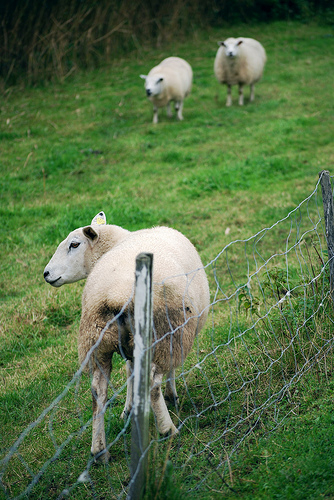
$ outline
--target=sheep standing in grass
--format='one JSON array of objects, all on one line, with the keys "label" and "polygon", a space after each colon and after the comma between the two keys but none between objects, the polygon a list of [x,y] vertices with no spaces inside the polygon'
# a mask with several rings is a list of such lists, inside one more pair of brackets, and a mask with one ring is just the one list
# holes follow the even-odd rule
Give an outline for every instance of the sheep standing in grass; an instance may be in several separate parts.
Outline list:
[{"label": "sheep standing in grass", "polygon": [[178,119],[183,121],[182,109],[183,111],[183,102],[185,98],[191,92],[193,74],[191,66],[184,59],[177,57],[170,57],[163,60],[159,65],[152,68],[148,75],[140,75],[141,78],[145,79],[145,84],[146,94],[148,98],[153,104],[154,115],[153,116],[153,123],[158,123],[158,109],[167,105],[167,116],[172,117],[170,106],[171,101],[174,101]]},{"label": "sheep standing in grass", "polygon": [[[106,224],[103,212],[93,220],[91,225],[71,232],[59,246],[44,271],[44,280],[56,287],[88,277],[82,296],[82,311],[78,343],[79,359],[81,364],[90,351],[90,367],[92,371],[93,422],[92,453],[98,460],[104,462],[110,458],[106,446],[104,421],[107,399],[107,391],[112,365],[113,354],[118,353],[127,359],[128,378],[132,371],[134,341],[133,337],[134,311],[133,297],[135,280],[135,259],[140,252],[153,253],[153,306],[154,346],[151,371],[151,405],[156,417],[159,432],[163,434],[177,432],[167,409],[161,390],[163,374],[167,374],[165,397],[173,402],[178,398],[175,385],[175,368],[181,365],[190,351],[197,333],[202,329],[208,315],[209,295],[207,277],[196,249],[186,237],[176,230],[165,227],[158,227],[131,232],[117,226]],[[132,377],[128,381],[126,404],[122,416],[126,416],[132,408]],[[105,331],[101,334],[109,320],[113,320]]]},{"label": "sheep standing in grass", "polygon": [[266,55],[265,50],[259,42],[253,39],[239,37],[241,38],[229,38],[226,40],[218,43],[220,46],[217,52],[214,64],[214,72],[217,79],[221,84],[227,84],[227,97],[226,106],[231,106],[232,102],[231,93],[231,89],[232,85],[239,85],[239,105],[244,105],[243,89],[244,85],[250,85],[250,101],[254,101],[254,89],[255,83],[261,79],[266,61]]}]

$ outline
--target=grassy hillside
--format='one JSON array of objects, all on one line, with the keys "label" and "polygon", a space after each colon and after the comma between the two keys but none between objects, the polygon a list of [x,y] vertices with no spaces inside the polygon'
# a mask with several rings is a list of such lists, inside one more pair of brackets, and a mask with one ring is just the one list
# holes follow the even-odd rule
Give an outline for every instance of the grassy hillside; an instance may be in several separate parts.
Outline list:
[{"label": "grassy hillside", "polygon": [[[186,42],[171,42],[158,49],[142,48],[137,59],[122,59],[109,67],[77,76],[61,84],[30,88],[10,87],[3,95],[0,113],[1,160],[0,193],[1,274],[0,278],[1,336],[0,444],[2,457],[21,434],[65,388],[78,368],[76,346],[83,281],[55,291],[43,281],[43,270],[59,242],[74,228],[88,224],[98,211],[104,210],[109,222],[134,230],[155,225],[169,225],[183,232],[197,246],[204,264],[208,263],[231,241],[246,238],[281,219],[313,191],[320,170],[330,169],[334,159],[333,144],[333,67],[334,33],[332,29],[311,24],[277,23],[268,25],[235,27],[232,34],[226,29],[197,32]],[[278,452],[293,442],[286,443],[287,436],[294,435],[297,443],[288,452],[294,472],[286,466],[286,480],[295,486],[301,476],[312,489],[312,498],[334,495],[333,485],[327,471],[332,467],[333,453],[328,446],[323,462],[309,460],[313,442],[304,438],[310,427],[318,450],[322,448],[321,429],[332,429],[331,383],[332,357],[325,375],[315,380],[313,371],[305,383],[299,420],[273,434],[269,441],[250,442],[231,466],[234,490],[252,498],[279,498],[277,473],[270,468],[274,464],[278,471],[287,457]],[[77,386],[73,385],[64,399],[29,435],[2,480],[9,498],[19,494],[30,481],[24,461],[28,461],[33,475],[55,451],[55,442],[59,444],[91,417],[90,386],[89,377],[84,377]],[[225,108],[226,89],[218,85],[213,75],[213,63],[218,41],[231,35],[255,37],[266,47],[268,59],[263,80],[256,87],[255,103],[249,104],[247,88],[244,107],[238,107],[235,87],[232,108]],[[152,125],[152,107],[145,97],[141,75],[169,54],[187,58],[194,70],[194,89],[184,105],[184,122],[179,122],[160,111],[159,125]],[[51,468],[47,468],[42,481],[33,494],[33,498],[58,498],[63,488],[75,483],[89,457],[90,427],[77,436]],[[124,451],[125,435],[115,448],[112,465],[104,470],[92,470],[92,482],[80,484],[71,494],[71,498],[101,498],[111,490],[118,495],[128,474]],[[217,473],[215,481],[198,492],[199,498],[218,498],[222,493],[233,495]],[[120,414],[125,391],[110,410],[108,429],[110,441],[122,430],[124,424],[111,416]],[[123,361],[114,359],[115,386],[117,391],[125,381]],[[323,482],[314,485],[311,478],[316,466],[323,470]],[[158,448],[153,452],[161,465],[168,450]],[[193,473],[199,477],[208,464],[199,460]],[[280,498],[305,498],[305,490],[293,497],[293,490]],[[175,483],[185,472],[174,469]],[[299,450],[307,458],[299,463]],[[279,239],[271,242],[275,251]],[[214,292],[214,281],[210,275],[210,285]],[[210,330],[205,333],[210,345]],[[252,462],[255,455],[263,458]],[[298,432],[302,424],[306,432]]]}]

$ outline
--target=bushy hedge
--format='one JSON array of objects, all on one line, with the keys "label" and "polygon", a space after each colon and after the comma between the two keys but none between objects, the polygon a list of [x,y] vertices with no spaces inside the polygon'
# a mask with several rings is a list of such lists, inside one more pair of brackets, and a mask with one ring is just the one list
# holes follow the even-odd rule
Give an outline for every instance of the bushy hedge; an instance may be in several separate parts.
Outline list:
[{"label": "bushy hedge", "polygon": [[293,19],[308,20],[315,16],[322,17],[326,20],[333,19],[334,8],[330,0],[233,0],[172,0],[166,1],[156,0],[8,0],[0,4],[1,31],[0,36],[0,75],[3,87],[16,81],[18,77],[23,77],[25,81],[32,83],[47,79],[64,79],[79,68],[95,67],[107,62],[127,51],[137,50],[140,45],[147,43],[159,45],[172,37],[189,34],[199,27],[203,27],[246,22],[265,22],[284,19]]}]

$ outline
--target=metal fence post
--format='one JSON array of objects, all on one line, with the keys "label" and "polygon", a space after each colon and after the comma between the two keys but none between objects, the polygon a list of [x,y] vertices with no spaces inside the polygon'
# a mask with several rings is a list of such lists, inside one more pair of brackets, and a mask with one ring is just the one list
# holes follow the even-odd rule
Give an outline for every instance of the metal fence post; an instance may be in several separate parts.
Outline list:
[{"label": "metal fence post", "polygon": [[150,390],[151,357],[152,329],[152,280],[153,254],[142,253],[137,256],[136,263],[135,309],[134,314],[135,320],[133,390],[133,403],[131,445],[131,459],[130,466],[131,478],[128,497],[129,500],[141,500],[147,476],[147,471],[149,436]]},{"label": "metal fence post", "polygon": [[334,303],[334,237],[333,198],[333,194],[331,184],[329,171],[323,170],[319,174],[322,191],[323,202],[324,212],[325,228],[328,252],[328,256],[330,276],[330,285],[331,295]]}]

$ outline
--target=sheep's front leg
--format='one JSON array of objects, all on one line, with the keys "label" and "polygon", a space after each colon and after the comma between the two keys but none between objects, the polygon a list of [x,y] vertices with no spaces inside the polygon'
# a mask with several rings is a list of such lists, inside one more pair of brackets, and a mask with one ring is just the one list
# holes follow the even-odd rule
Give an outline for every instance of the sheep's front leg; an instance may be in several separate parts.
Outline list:
[{"label": "sheep's front leg", "polygon": [[156,369],[156,365],[152,363],[151,376],[151,405],[157,421],[158,430],[163,436],[169,432],[172,434],[179,433],[172,421],[162,394],[161,387],[163,377],[162,373],[157,373]]},{"label": "sheep's front leg", "polygon": [[239,83],[239,105],[241,105],[241,107],[244,103],[243,86],[243,84],[241,83]]},{"label": "sheep's front leg", "polygon": [[228,84],[227,87],[227,95],[226,106],[228,107],[232,105],[231,87],[232,86]]},{"label": "sheep's front leg", "polygon": [[121,415],[121,418],[124,419],[128,417],[132,408],[133,402],[133,379],[132,375],[133,371],[133,362],[127,360],[126,364],[127,380],[127,393],[125,405],[124,409]]},{"label": "sheep's front leg", "polygon": [[251,85],[250,83],[250,102],[253,102],[255,97],[255,86],[253,82]]},{"label": "sheep's front leg", "polygon": [[183,101],[181,100],[182,101],[177,101],[175,104],[175,109],[177,112],[177,119],[181,121],[182,119],[183,121],[183,114],[182,116],[183,106]]},{"label": "sheep's front leg", "polygon": [[107,392],[111,369],[111,359],[109,362],[98,366],[97,365],[93,373],[93,379],[91,387],[93,406],[93,429],[91,453],[96,457],[96,461],[107,463],[110,457],[109,453],[106,449],[106,444],[104,420],[104,416],[106,408],[107,398]]},{"label": "sheep's front leg", "polygon": [[179,399],[176,388],[175,381],[175,369],[171,368],[170,372],[167,374],[166,383],[166,387],[164,395],[165,400],[175,405],[177,404]]},{"label": "sheep's front leg", "polygon": [[158,107],[154,105],[153,108],[153,124],[157,124],[158,122]]}]

